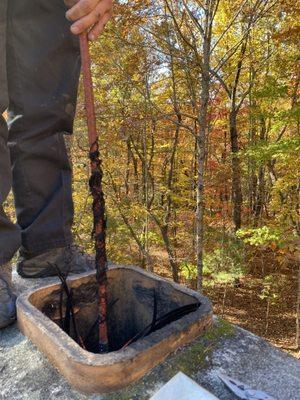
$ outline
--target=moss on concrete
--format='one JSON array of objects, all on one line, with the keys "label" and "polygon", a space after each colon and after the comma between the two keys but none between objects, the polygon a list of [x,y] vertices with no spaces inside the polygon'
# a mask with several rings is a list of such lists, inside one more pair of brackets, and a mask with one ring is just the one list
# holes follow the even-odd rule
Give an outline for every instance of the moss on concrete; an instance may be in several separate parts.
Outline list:
[{"label": "moss on concrete", "polygon": [[213,326],[214,327],[199,339],[187,347],[177,354],[174,355],[172,362],[172,366],[175,365],[177,369],[189,375],[191,375],[202,366],[203,366],[207,357],[212,350],[217,346],[220,339],[228,337],[233,334],[233,328],[228,322],[224,321],[219,321]]},{"label": "moss on concrete", "polygon": [[136,383],[123,390],[107,396],[102,400],[148,400],[154,387],[160,388],[161,384],[166,382],[174,376],[177,372],[181,371],[192,377],[197,372],[199,372],[199,368],[204,367],[206,363],[209,364],[209,355],[217,347],[221,340],[232,337],[234,333],[234,328],[227,322],[223,320],[217,320],[209,331],[189,345],[178,350],[167,358],[164,362],[157,366],[143,378]]}]

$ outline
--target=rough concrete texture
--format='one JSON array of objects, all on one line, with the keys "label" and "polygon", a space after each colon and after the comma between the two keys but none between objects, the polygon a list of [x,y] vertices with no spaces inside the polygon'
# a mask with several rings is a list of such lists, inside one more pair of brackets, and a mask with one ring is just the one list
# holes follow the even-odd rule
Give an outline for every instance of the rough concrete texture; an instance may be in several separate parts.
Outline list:
[{"label": "rough concrete texture", "polygon": [[217,374],[221,372],[245,382],[258,389],[264,390],[278,400],[300,400],[300,361],[271,346],[263,340],[248,332],[220,321],[216,321],[211,331],[188,346],[169,356],[165,362],[159,365],[143,378],[135,384],[122,391],[117,392],[108,396],[85,396],[73,390],[59,374],[26,338],[13,326],[0,332],[0,400],[52,400],[56,399],[69,400],[147,400],[161,387],[180,370],[195,380],[222,400],[237,400],[220,382]]}]

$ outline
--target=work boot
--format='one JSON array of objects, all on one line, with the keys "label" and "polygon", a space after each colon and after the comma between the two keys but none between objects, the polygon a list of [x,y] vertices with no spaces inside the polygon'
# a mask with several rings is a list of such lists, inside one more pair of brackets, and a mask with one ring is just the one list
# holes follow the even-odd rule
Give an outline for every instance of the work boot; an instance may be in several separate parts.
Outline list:
[{"label": "work boot", "polygon": [[95,267],[94,257],[87,254],[74,244],[69,246],[53,249],[36,256],[32,256],[24,250],[20,250],[17,265],[17,271],[20,276],[24,278],[41,278],[57,276],[59,272],[66,276],[73,274],[77,274],[92,271]]},{"label": "work boot", "polygon": [[15,305],[16,297],[13,293],[11,289],[11,267],[9,263],[5,265],[0,267],[0,329],[4,328],[13,323],[16,319],[16,310]]}]

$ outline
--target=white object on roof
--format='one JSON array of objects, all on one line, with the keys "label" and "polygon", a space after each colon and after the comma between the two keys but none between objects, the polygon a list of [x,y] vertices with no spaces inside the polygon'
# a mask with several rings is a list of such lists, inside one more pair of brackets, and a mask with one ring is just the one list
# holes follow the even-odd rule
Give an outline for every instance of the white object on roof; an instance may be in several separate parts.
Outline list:
[{"label": "white object on roof", "polygon": [[185,374],[180,372],[176,375],[154,395],[152,396],[150,400],[220,400],[199,385]]}]

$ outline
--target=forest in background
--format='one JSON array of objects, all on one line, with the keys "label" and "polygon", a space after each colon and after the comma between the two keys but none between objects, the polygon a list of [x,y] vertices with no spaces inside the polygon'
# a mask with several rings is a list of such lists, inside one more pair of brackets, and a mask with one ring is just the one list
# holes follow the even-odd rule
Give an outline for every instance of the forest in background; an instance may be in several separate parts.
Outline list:
[{"label": "forest in background", "polygon": [[[119,1],[115,9],[115,18],[100,41],[92,47],[98,123],[104,170],[108,225],[108,254],[113,262],[134,264],[204,291],[213,301],[218,314],[253,331],[299,356],[300,273],[299,264],[299,202],[300,176],[299,159],[300,135],[299,1],[242,0],[227,2],[221,0],[161,1]],[[76,132],[72,144],[76,214],[74,231],[78,242],[92,252],[90,200],[87,187],[88,167],[83,102],[80,94]]]},{"label": "forest in background", "polygon": [[[299,66],[300,0],[287,0],[120,0],[116,2],[114,18],[99,41],[92,45],[94,83],[107,212],[107,242],[109,258],[114,263],[134,264],[203,291],[212,299],[217,314],[254,332],[300,357],[300,272],[299,249],[300,227],[299,211],[300,171],[299,155],[300,143],[300,70]],[[81,87],[79,95],[75,132],[69,142],[74,173],[74,189],[75,213],[74,234],[77,242],[89,252],[93,252],[91,199],[88,189],[89,170],[86,121]]]},{"label": "forest in background", "polygon": [[[283,0],[193,0],[128,1],[116,3],[114,19],[100,40],[92,48],[94,81],[98,124],[104,172],[108,233],[107,245],[110,260],[117,263],[134,264],[204,291],[213,301],[218,314],[255,332],[299,356],[300,334],[299,328],[300,298],[299,241],[300,231],[299,208],[300,172],[299,161],[300,135],[299,1]],[[92,252],[90,198],[88,191],[88,172],[86,131],[82,95],[80,91],[76,129],[71,145],[74,174],[76,217],[74,229],[77,242]]]}]

